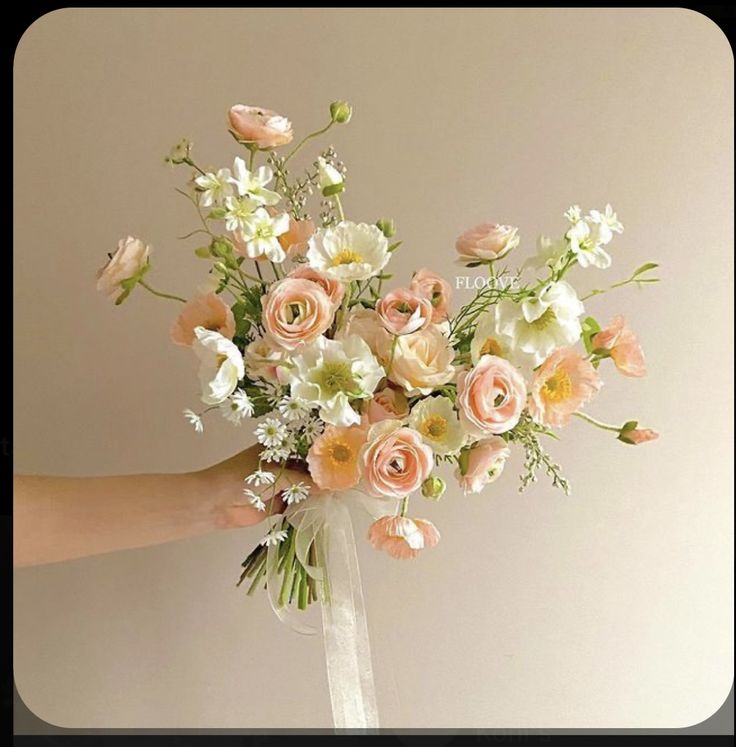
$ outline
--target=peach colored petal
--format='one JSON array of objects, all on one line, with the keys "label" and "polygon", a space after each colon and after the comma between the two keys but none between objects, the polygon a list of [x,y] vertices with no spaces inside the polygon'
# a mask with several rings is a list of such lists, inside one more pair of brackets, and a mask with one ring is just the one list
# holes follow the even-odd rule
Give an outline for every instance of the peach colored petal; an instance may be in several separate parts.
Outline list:
[{"label": "peach colored petal", "polygon": [[432,322],[436,324],[445,321],[449,314],[449,308],[452,292],[449,283],[441,276],[423,267],[414,273],[409,287],[417,294],[430,300],[433,308]]},{"label": "peach colored petal", "polygon": [[259,107],[236,104],[228,111],[228,118],[230,127],[242,140],[255,143],[261,148],[270,148],[289,143],[293,138],[293,131],[290,121],[273,111]]},{"label": "peach colored petal", "polygon": [[317,486],[324,489],[345,490],[356,485],[360,478],[360,451],[366,441],[367,433],[362,426],[338,427],[329,425],[322,434],[316,438],[307,455],[307,461],[312,478]]},{"label": "peach colored petal", "polygon": [[305,255],[308,247],[308,242],[315,232],[316,228],[313,220],[309,219],[297,220],[290,216],[289,229],[277,238],[289,258],[293,259],[299,256]]},{"label": "peach colored petal", "polygon": [[365,409],[365,415],[368,423],[373,424],[384,420],[393,419],[402,420],[409,416],[409,407],[407,399],[402,391],[388,386],[383,389],[374,393],[373,397],[368,402]]},{"label": "peach colored petal", "polygon": [[503,433],[512,429],[518,422],[526,401],[526,385],[519,371],[506,359],[491,355],[483,355],[474,368],[461,373],[458,377],[457,402],[461,420],[471,435],[480,436]]},{"label": "peach colored petal", "polygon": [[288,277],[304,279],[309,280],[317,284],[323,289],[330,299],[335,308],[339,307],[343,299],[345,291],[345,286],[342,282],[328,278],[317,271],[306,265],[299,265],[288,274]]},{"label": "peach colored petal", "polygon": [[641,377],[646,375],[646,366],[643,351],[636,335],[626,324],[623,316],[619,315],[612,320],[610,325],[593,336],[591,342],[594,349],[602,348],[608,350],[616,367],[623,375],[631,377]]},{"label": "peach colored petal", "polygon": [[455,475],[465,494],[480,492],[484,486],[495,480],[501,473],[506,461],[512,452],[504,439],[498,436],[493,436],[477,443],[468,453],[465,475],[457,468]]},{"label": "peach colored petal", "polygon": [[194,328],[200,326],[212,331],[218,332],[231,340],[235,333],[236,326],[232,311],[228,305],[215,292],[197,296],[185,304],[180,314],[172,326],[170,333],[172,340],[178,345],[191,346],[195,338]]},{"label": "peach colored petal", "polygon": [[307,279],[288,277],[274,283],[262,300],[263,313],[262,318],[265,329],[274,341],[286,350],[293,350],[301,344],[311,342],[327,330],[332,323],[334,315],[334,308],[331,300],[319,284]]},{"label": "peach colored petal", "polygon": [[602,385],[599,375],[591,363],[572,347],[565,347],[554,351],[535,372],[530,393],[529,410],[533,418],[544,425],[562,427],[568,423],[573,413],[597,394]]},{"label": "peach colored petal", "polygon": [[433,315],[433,308],[431,302],[428,298],[421,296],[409,289],[400,288],[391,291],[378,301],[376,305],[376,312],[383,323],[387,331],[393,335],[403,335],[412,333],[425,328],[431,323]]},{"label": "peach colored petal", "polygon": [[638,445],[658,439],[660,434],[651,429],[634,429],[625,433],[625,436],[628,440],[628,442],[634,445]]}]

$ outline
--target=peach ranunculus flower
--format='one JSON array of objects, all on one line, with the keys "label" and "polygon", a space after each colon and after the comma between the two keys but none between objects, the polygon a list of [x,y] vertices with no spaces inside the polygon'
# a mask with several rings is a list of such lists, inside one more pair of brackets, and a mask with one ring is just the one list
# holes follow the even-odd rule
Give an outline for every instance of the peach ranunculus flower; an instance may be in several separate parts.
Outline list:
[{"label": "peach ranunculus flower", "polygon": [[643,377],[646,373],[646,366],[642,349],[636,335],[626,324],[623,316],[619,315],[612,320],[611,324],[593,336],[591,341],[593,349],[603,349],[608,350],[610,356],[613,360],[616,367],[623,375],[631,377]]},{"label": "peach ranunculus flower", "polygon": [[572,347],[564,347],[553,352],[535,372],[530,391],[529,410],[533,418],[544,425],[562,427],[568,423],[573,413],[597,394],[603,384],[594,366]]},{"label": "peach ranunculus flower", "polygon": [[273,111],[259,107],[236,104],[230,108],[228,115],[229,123],[232,130],[241,140],[254,144],[263,149],[288,144],[293,138],[292,126],[289,120]]},{"label": "peach ranunculus flower", "polygon": [[450,285],[443,277],[423,267],[414,273],[409,288],[419,295],[429,299],[433,307],[432,322],[437,323],[445,321],[449,314],[449,306],[452,294]]},{"label": "peach ranunculus flower", "polygon": [[432,322],[433,308],[429,299],[421,296],[408,289],[400,288],[391,291],[378,301],[376,305],[376,312],[389,333],[393,335],[403,335],[412,333],[427,327]]},{"label": "peach ranunculus flower", "polygon": [[200,327],[218,332],[225,337],[232,339],[235,333],[236,327],[235,320],[230,307],[215,292],[196,296],[187,302],[171,328],[170,335],[173,341],[178,345],[191,346],[195,338],[194,327]]},{"label": "peach ranunculus flower", "polygon": [[141,240],[132,236],[119,240],[117,249],[106,264],[97,272],[97,289],[110,297],[122,290],[121,283],[141,272],[147,263],[151,248]]},{"label": "peach ranunculus flower", "polygon": [[480,492],[484,486],[494,481],[500,476],[506,461],[512,452],[506,441],[499,436],[492,436],[479,442],[466,452],[467,456],[463,455],[462,459],[466,459],[464,475],[459,467],[454,474],[465,494],[476,493]]},{"label": "peach ranunculus flower", "polygon": [[640,429],[635,427],[626,431],[623,431],[619,434],[618,439],[625,443],[632,445],[638,445],[658,439],[660,434],[652,429]]},{"label": "peach ranunculus flower", "polygon": [[437,326],[433,325],[414,333],[395,337],[387,336],[379,340],[378,356],[385,368],[389,379],[400,386],[410,395],[420,394],[425,395],[431,394],[437,387],[450,382],[455,377],[455,369],[453,365],[454,351],[448,339]]},{"label": "peach ranunculus flower", "polygon": [[456,400],[460,415],[460,419],[471,435],[478,436],[497,435],[511,430],[518,422],[526,400],[526,386],[523,378],[517,369],[507,360],[493,355],[482,355],[474,368],[459,374]]},{"label": "peach ranunculus flower", "polygon": [[384,327],[376,312],[372,309],[363,307],[359,305],[349,312],[344,325],[335,335],[335,339],[339,340],[352,335],[356,335],[360,337],[366,342],[373,353],[377,356],[379,350],[389,344],[392,339]]},{"label": "peach ranunculus flower", "polygon": [[456,249],[460,255],[458,261],[462,264],[477,262],[487,262],[497,260],[504,256],[519,244],[518,228],[512,226],[486,223],[482,223],[466,231],[456,240]]},{"label": "peach ranunculus flower", "polygon": [[316,228],[313,220],[309,219],[304,219],[298,220],[290,216],[289,227],[286,232],[278,236],[278,240],[289,258],[293,259],[305,255],[308,247],[308,241],[314,235]]},{"label": "peach ranunculus flower", "polygon": [[384,516],[373,523],[369,529],[368,540],[375,550],[383,550],[395,559],[407,559],[416,557],[422,549],[436,546],[441,538],[439,532],[430,521],[399,516]]},{"label": "peach ranunculus flower", "polygon": [[287,350],[293,350],[301,344],[312,342],[331,326],[334,314],[334,307],[329,297],[320,285],[310,280],[287,277],[273,284],[262,300],[262,321],[267,332],[276,343]]},{"label": "peach ranunculus flower", "polygon": [[374,393],[372,398],[368,402],[365,408],[364,413],[369,424],[373,424],[385,420],[391,419],[403,421],[409,416],[409,407],[407,399],[402,390],[389,387],[388,387]]},{"label": "peach ranunculus flower", "polygon": [[330,490],[344,490],[354,487],[360,479],[360,451],[367,439],[367,430],[359,425],[346,427],[327,426],[323,433],[316,438],[309,450],[307,457],[310,475],[319,488]]},{"label": "peach ranunculus flower", "polygon": [[286,358],[286,351],[275,343],[268,334],[256,338],[245,347],[244,360],[245,370],[251,378],[260,378],[273,383],[279,382],[278,367],[283,364]]},{"label": "peach ranunculus flower", "polygon": [[319,285],[323,289],[330,299],[335,309],[340,306],[344,296],[345,290],[344,284],[339,281],[327,278],[322,274],[306,265],[299,265],[290,272],[287,277],[307,279]]},{"label": "peach ranunculus flower", "polygon": [[361,456],[363,478],[367,492],[375,497],[383,497],[391,499],[400,499],[418,489],[431,472],[434,463],[432,449],[422,441],[421,437],[416,431],[404,426],[397,420],[384,420],[372,426],[368,433],[368,442],[363,448]]}]

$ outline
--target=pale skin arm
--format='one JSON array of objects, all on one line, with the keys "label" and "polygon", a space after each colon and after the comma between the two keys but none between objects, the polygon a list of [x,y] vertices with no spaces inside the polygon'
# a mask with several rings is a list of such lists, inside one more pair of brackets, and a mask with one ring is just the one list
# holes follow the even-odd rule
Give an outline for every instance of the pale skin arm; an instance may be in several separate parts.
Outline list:
[{"label": "pale skin arm", "polygon": [[[280,501],[274,508],[269,503],[265,513],[250,506],[243,495],[243,478],[257,468],[259,447],[255,446],[235,456],[201,471],[177,474],[152,474],[99,477],[67,477],[15,476],[14,484],[14,566],[25,566],[55,562],[119,550],[138,548],[209,533],[216,530],[249,526],[261,522],[270,511],[280,510]],[[276,486],[282,489],[295,482],[309,480],[305,473],[286,470]]]}]

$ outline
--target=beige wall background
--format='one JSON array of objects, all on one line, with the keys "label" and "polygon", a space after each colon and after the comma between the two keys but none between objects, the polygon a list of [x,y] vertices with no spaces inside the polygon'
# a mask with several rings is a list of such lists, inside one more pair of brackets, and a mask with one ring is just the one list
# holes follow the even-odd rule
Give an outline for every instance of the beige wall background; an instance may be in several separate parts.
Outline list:
[{"label": "beige wall background", "polygon": [[[491,491],[466,499],[455,489],[423,511],[444,533],[439,547],[412,563],[400,564],[359,544],[383,723],[392,727],[677,727],[702,721],[720,706],[732,683],[732,302],[733,280],[732,53],[724,34],[708,18],[688,10],[122,10],[67,9],[43,16],[25,32],[15,58],[15,470],[67,475],[178,471],[201,468],[250,445],[250,431],[213,421],[205,437],[196,437],[179,413],[198,398],[193,357],[168,343],[168,328],[176,307],[140,292],[116,309],[94,291],[94,272],[120,236],[132,231],[153,243],[156,285],[189,295],[202,279],[205,266],[177,236],[195,227],[189,205],[172,191],[182,177],[161,164],[176,140],[189,135],[202,163],[226,166],[236,153],[223,121],[232,102],[256,103],[284,112],[302,134],[325,122],[329,101],[345,97],[355,105],[354,121],[330,138],[350,168],[346,209],[358,221],[393,215],[406,242],[393,263],[397,284],[425,263],[452,276],[452,241],[462,229],[484,219],[517,224],[524,238],[519,258],[532,251],[537,234],[562,231],[562,212],[575,201],[588,208],[612,202],[626,226],[609,273],[579,270],[574,282],[582,292],[622,278],[643,261],[658,260],[665,283],[642,292],[628,288],[588,303],[589,310],[604,321],[622,310],[636,327],[647,351],[651,375],[640,382],[607,371],[606,387],[589,412],[616,422],[633,416],[661,431],[661,441],[635,450],[575,422],[552,448],[574,485],[569,499],[542,481],[521,496],[517,492],[518,457]],[[151,548],[19,571],[15,577],[15,677],[22,699],[41,719],[67,727],[326,727],[331,723],[321,640],[297,635],[275,621],[264,597],[250,598],[234,587],[239,563],[262,533],[253,528]]]}]

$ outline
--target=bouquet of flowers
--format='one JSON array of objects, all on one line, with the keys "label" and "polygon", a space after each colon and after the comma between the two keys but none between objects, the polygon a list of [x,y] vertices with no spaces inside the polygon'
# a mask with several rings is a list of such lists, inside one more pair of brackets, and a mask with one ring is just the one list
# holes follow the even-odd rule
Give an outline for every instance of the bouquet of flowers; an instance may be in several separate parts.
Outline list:
[{"label": "bouquet of flowers", "polygon": [[[125,237],[98,276],[98,287],[121,304],[136,286],[183,304],[170,332],[174,343],[190,347],[199,361],[202,408],[183,412],[198,433],[203,432],[203,416],[218,413],[237,426],[255,417],[255,437],[261,446],[259,470],[243,476],[243,500],[268,514],[269,531],[244,561],[240,582],[248,579],[249,593],[264,586],[271,591],[275,609],[331,600],[325,535],[335,514],[326,508],[347,495],[357,496],[375,517],[367,535],[370,544],[396,558],[412,558],[437,544],[441,535],[429,520],[415,517],[409,501],[417,495],[436,502],[447,487],[441,473],[447,464],[464,493],[477,493],[499,477],[513,448],[525,452],[520,490],[544,473],[565,493],[570,486],[542,445],[575,417],[612,434],[624,444],[637,445],[658,436],[631,419],[618,426],[600,422],[582,410],[601,390],[601,369],[611,365],[626,377],[644,376],[645,359],[636,336],[620,315],[604,326],[586,312],[584,302],[612,288],[653,283],[654,262],[641,265],[626,279],[580,297],[567,278],[572,268],[610,267],[610,242],[624,229],[610,205],[584,213],[578,205],[568,208],[559,238],[540,237],[536,255],[513,270],[506,263],[521,243],[517,227],[483,223],[463,233],[456,242],[458,264],[479,270],[472,300],[453,311],[451,283],[428,267],[418,270],[400,286],[386,291],[388,261],[401,247],[393,221],[355,222],[346,217],[341,199],[346,187],[346,170],[333,147],[326,147],[300,176],[291,173],[292,160],[306,143],[351,119],[351,106],[340,101],[331,104],[329,123],[292,146],[292,123],[273,111],[239,104],[229,110],[229,131],[242,152],[229,168],[210,169],[195,161],[189,140],[175,146],[165,161],[187,169],[187,185],[177,191],[192,203],[200,226],[183,238],[205,238],[193,253],[208,263],[208,283],[190,300],[156,290],[149,284],[150,248],[139,238]],[[280,474],[301,467],[305,477],[281,488]]]}]

